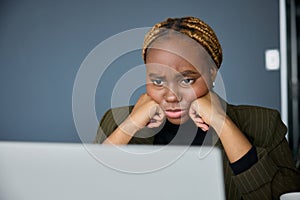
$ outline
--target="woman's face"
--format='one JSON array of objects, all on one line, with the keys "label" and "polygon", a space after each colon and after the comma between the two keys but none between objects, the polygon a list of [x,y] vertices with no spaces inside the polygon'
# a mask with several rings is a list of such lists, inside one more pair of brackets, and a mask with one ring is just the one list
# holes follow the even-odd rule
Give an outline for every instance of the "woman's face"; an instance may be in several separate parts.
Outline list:
[{"label": "woman's face", "polygon": [[177,37],[163,42],[159,42],[159,44],[154,44],[148,51],[146,59],[146,64],[147,72],[146,77],[147,85],[146,87],[148,96],[150,96],[161,106],[165,113],[168,120],[174,124],[179,124],[183,123],[189,119],[189,109],[192,102],[196,99],[207,94],[212,85],[212,81],[214,80],[217,70],[215,68],[211,68],[207,60],[207,55],[200,55],[205,53],[197,48],[191,48],[191,43],[184,41],[179,41]]}]

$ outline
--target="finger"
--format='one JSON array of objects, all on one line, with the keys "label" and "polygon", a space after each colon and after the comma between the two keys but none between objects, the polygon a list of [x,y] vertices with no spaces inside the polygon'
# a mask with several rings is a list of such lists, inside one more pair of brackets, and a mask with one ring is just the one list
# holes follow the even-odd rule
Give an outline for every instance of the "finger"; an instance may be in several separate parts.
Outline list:
[{"label": "finger", "polygon": [[195,101],[191,104],[189,111],[190,118],[191,117],[200,117],[198,113],[199,111],[198,103]]},{"label": "finger", "polygon": [[163,115],[159,115],[157,114],[156,116],[155,114],[151,120],[160,121],[161,121],[165,118],[164,117]]},{"label": "finger", "polygon": [[202,129],[204,131],[208,131],[209,127],[207,124],[203,123],[201,123],[201,125],[200,123],[198,127]]},{"label": "finger", "polygon": [[156,127],[154,123],[150,123],[146,126],[149,128],[155,128]]},{"label": "finger", "polygon": [[158,127],[164,122],[162,121],[152,121],[154,122],[150,122],[147,126],[149,128],[153,128]]},{"label": "finger", "polygon": [[199,123],[204,123],[204,120],[200,117],[196,117],[194,120],[194,122]]},{"label": "finger", "polygon": [[158,105],[157,107],[157,111],[158,115],[162,118],[165,118],[165,114],[162,108]]}]

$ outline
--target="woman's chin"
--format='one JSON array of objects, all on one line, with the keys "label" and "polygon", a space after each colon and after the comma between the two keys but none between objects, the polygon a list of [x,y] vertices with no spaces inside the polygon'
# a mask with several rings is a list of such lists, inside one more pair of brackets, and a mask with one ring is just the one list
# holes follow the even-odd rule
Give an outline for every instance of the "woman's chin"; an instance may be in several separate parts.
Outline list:
[{"label": "woman's chin", "polygon": [[169,122],[173,123],[171,124],[179,125],[185,123],[189,118],[189,116],[183,116],[185,117],[177,118],[167,118]]}]

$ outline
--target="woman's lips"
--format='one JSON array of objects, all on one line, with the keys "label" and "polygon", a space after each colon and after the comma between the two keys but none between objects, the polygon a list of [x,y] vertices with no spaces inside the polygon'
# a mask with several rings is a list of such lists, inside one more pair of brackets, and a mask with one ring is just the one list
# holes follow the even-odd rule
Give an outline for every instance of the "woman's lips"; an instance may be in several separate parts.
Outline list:
[{"label": "woman's lips", "polygon": [[185,110],[177,109],[171,110],[171,109],[169,110],[165,110],[165,113],[168,118],[178,118],[182,117],[185,113],[186,112]]}]

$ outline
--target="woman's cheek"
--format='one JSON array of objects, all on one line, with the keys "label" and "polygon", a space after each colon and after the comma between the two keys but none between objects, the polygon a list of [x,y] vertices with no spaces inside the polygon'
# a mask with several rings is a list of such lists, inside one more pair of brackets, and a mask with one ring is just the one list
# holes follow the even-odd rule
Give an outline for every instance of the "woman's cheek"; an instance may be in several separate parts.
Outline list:
[{"label": "woman's cheek", "polygon": [[207,88],[205,84],[204,86],[200,87],[195,87],[193,91],[195,99],[199,98],[206,95],[209,91],[208,86]]},{"label": "woman's cheek", "polygon": [[153,87],[154,86],[146,86],[146,89],[147,93],[156,103],[160,104],[160,103],[162,100],[163,96],[160,91],[155,90]]}]

